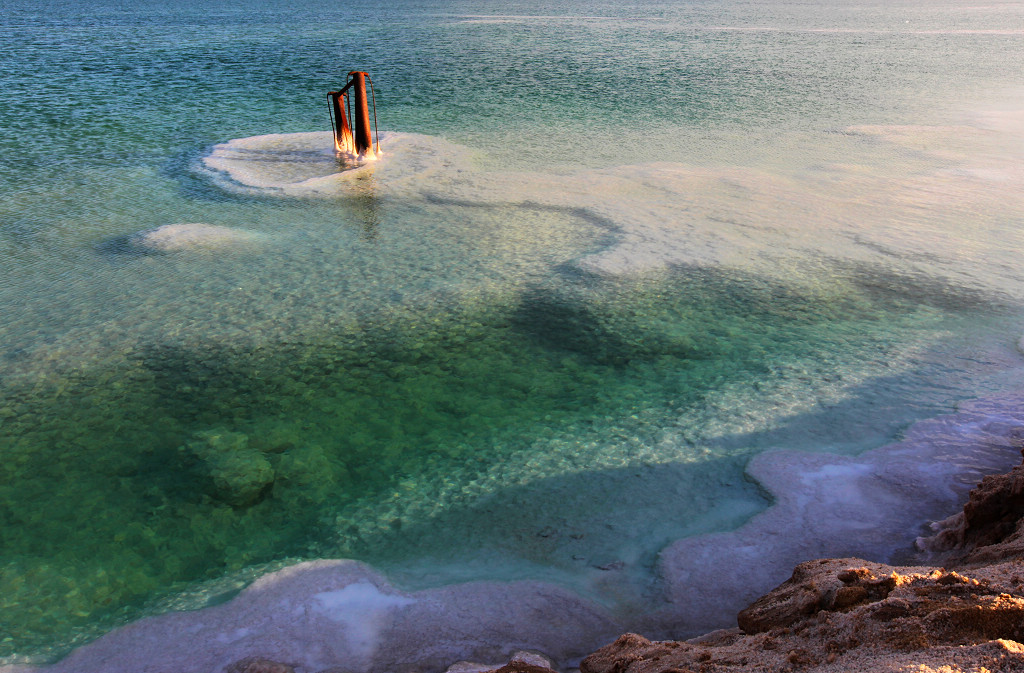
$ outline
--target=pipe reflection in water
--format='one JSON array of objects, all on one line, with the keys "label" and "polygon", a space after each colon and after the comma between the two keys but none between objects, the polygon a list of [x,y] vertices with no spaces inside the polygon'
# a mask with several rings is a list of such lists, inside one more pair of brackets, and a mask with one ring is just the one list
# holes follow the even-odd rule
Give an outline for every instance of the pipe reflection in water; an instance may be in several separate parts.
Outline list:
[{"label": "pipe reflection in water", "polygon": [[369,241],[375,240],[382,221],[383,210],[381,197],[377,194],[377,185],[373,173],[372,165],[366,173],[358,178],[357,189],[347,200],[352,212],[361,225],[363,239]]}]

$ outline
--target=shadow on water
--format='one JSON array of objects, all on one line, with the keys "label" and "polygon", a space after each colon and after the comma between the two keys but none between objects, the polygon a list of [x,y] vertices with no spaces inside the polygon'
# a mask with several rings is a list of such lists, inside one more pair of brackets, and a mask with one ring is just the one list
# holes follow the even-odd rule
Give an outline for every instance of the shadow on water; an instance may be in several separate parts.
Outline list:
[{"label": "shadow on water", "polygon": [[1014,308],[1014,302],[1009,297],[976,287],[965,286],[949,279],[918,274],[901,273],[865,263],[856,264],[841,260],[830,260],[830,264],[846,277],[853,286],[872,302],[887,308],[913,307],[926,306],[952,313],[979,311],[986,313],[1004,312]]},{"label": "shadow on water", "polygon": [[146,257],[164,255],[168,253],[149,247],[140,244],[138,234],[130,234],[112,237],[99,242],[94,248],[99,255],[109,261],[125,260]]},{"label": "shadow on water", "polygon": [[618,336],[603,327],[588,307],[580,305],[546,288],[533,290],[523,297],[511,319],[511,325],[542,347],[556,351],[579,354],[596,364],[623,364],[628,362],[626,344]]},{"label": "shadow on water", "polygon": [[[549,351],[571,354],[598,366],[624,367],[635,361],[646,361],[658,358],[672,358],[684,362],[713,356],[712,349],[693,338],[696,325],[688,325],[690,329],[674,333],[664,330],[620,320],[617,316],[599,312],[575,296],[558,289],[534,288],[526,293],[511,316],[511,326],[539,346]],[[617,311],[624,307],[616,306]]]},{"label": "shadow on water", "polygon": [[[901,320],[912,303],[975,309],[977,302],[951,300],[956,291],[894,276],[885,282],[897,299],[855,290],[820,297],[762,279],[690,268],[651,282],[562,277],[558,287],[534,286],[513,303],[434,315],[432,325],[401,319],[323,333],[295,335],[294,342],[257,347],[188,343],[143,345],[112,364],[36,379],[31,386],[0,388],[4,441],[0,463],[0,528],[4,552],[0,562],[0,628],[11,635],[0,656],[44,650],[51,642],[92,635],[142,611],[143,604],[180,586],[269,561],[333,551],[398,565],[412,555],[485,547],[559,573],[617,565],[625,541],[640,535],[651,551],[672,537],[735,526],[764,503],[756,488],[742,480],[742,462],[765,437],[718,438],[724,454],[668,465],[634,466],[630,441],[652,443],[660,427],[645,425],[644,417],[666,424],[732,383],[769,379],[775,363],[871,342],[873,323]],[[620,445],[622,468],[594,468],[580,450],[584,442]],[[557,459],[541,472],[501,470],[532,461],[533,454]],[[667,501],[680,502],[678,518],[658,516]],[[438,499],[442,483],[452,483],[451,501]],[[717,485],[720,501],[708,500],[708,484]],[[654,526],[636,530],[636,522],[649,519]],[[626,561],[649,566],[650,556]]]},{"label": "shadow on water", "polygon": [[[771,495],[744,473],[747,460],[769,448],[854,454],[898,440],[901,429],[914,422],[953,411],[955,402],[945,368],[931,369],[923,352],[918,368],[898,375],[874,377],[844,390],[844,398],[783,418],[770,427],[752,432],[720,434],[709,443],[719,450],[699,459],[657,464],[646,463],[641,457],[621,468],[583,469],[567,460],[566,473],[522,482],[500,480],[488,495],[410,526],[400,525],[369,540],[350,541],[347,549],[386,571],[393,580],[410,590],[469,580],[538,578],[568,584],[592,599],[625,609],[655,610],[662,599],[654,573],[660,551],[671,542],[689,536],[734,529],[771,504]],[[535,293],[516,312],[512,324],[550,348],[585,353],[593,343],[600,343],[594,362],[619,368],[638,354],[621,335],[606,341],[599,316],[570,302]],[[897,313],[909,305],[937,307],[979,316],[999,316],[1006,307],[1003,300],[929,279],[922,283],[898,273],[881,273],[873,280],[860,267],[854,284]],[[913,545],[917,535],[926,533],[924,521],[919,531],[908,528],[903,539],[892,538],[890,552],[909,561],[917,558]],[[656,437],[636,436],[633,443],[656,442]],[[602,355],[607,344],[617,344],[612,357]],[[644,348],[643,356],[667,351]]]}]

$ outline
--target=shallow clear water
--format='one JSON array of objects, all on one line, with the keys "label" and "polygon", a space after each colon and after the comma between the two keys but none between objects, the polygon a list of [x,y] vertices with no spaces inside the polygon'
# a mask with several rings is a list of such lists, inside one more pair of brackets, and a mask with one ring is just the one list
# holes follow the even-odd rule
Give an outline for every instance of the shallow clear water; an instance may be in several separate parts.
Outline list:
[{"label": "shallow clear water", "polygon": [[[1013,388],[1023,286],[1015,255],[1021,239],[1021,93],[1012,89],[1024,47],[1019,5],[680,3],[606,7],[601,3],[396,2],[290,7],[287,3],[67,4],[0,1],[0,316],[0,660],[52,656],[121,622],[172,605],[197,606],[258,569],[300,558],[344,555],[369,561],[409,587],[483,578],[540,577],[562,582],[621,610],[649,600],[656,551],[678,537],[736,527],[768,503],[742,471],[749,456],[772,447],[855,452],[888,442],[912,421],[949,410],[958,400]],[[280,180],[281,165],[245,158],[218,173],[203,162],[234,138],[271,152],[301,150],[328,126],[325,95],[356,67],[374,76],[385,155],[371,169],[311,186]],[[227,227],[231,240],[163,252],[140,246],[139,233],[182,222]],[[296,166],[294,177],[320,179],[334,170],[321,156]],[[618,587],[601,578],[609,567],[622,570]]]}]

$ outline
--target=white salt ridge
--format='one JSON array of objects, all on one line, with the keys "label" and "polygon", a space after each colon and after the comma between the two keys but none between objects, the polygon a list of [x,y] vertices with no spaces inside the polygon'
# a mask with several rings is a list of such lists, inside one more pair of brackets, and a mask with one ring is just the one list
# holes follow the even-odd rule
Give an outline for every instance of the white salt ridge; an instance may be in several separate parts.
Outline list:
[{"label": "white salt ridge", "polygon": [[818,266],[807,264],[809,256],[885,267],[948,279],[956,285],[1020,297],[1022,276],[1018,252],[1024,245],[1024,232],[1019,225],[1024,209],[1024,101],[1011,112],[977,113],[970,126],[864,126],[845,129],[848,145],[839,151],[855,157],[865,142],[882,142],[872,163],[821,163],[770,172],[748,167],[699,167],[678,163],[659,163],[594,170],[561,177],[530,174],[491,175],[456,186],[461,199],[506,203],[514,193],[527,202],[585,212],[617,229],[615,244],[577,262],[581,269],[603,275],[634,274],[677,265],[741,268],[768,275],[813,281]]},{"label": "white salt ridge", "polygon": [[196,611],[167,614],[130,624],[76,650],[61,662],[47,668],[0,667],[0,672],[99,673],[143,673],[172,669],[179,673],[210,673],[249,655],[292,663],[298,673],[312,673],[340,664],[353,673],[387,670],[441,670],[459,660],[500,661],[523,649],[543,652],[559,666],[568,666],[625,630],[638,630],[652,637],[688,637],[714,628],[735,626],[735,612],[788,577],[795,564],[812,558],[857,556],[887,562],[909,553],[914,539],[923,532],[922,522],[944,518],[964,502],[967,492],[984,474],[1006,470],[1019,461],[1024,435],[1024,396],[973,401],[958,412],[915,424],[902,441],[852,457],[790,451],[763,453],[752,460],[747,472],[772,494],[775,504],[735,531],[680,539],[662,551],[659,569],[665,590],[661,607],[646,614],[618,615],[566,589],[540,582],[476,582],[403,594],[368,566],[352,561],[330,560],[302,563],[262,577],[228,603]]},{"label": "white salt ridge", "polygon": [[232,182],[240,187],[261,190],[279,190],[286,193],[291,185],[302,184],[313,178],[338,173],[340,166],[335,154],[329,133],[315,132],[314,133],[276,134],[237,139],[214,147],[209,155],[201,161],[206,168],[220,173],[231,180],[222,184],[230,187]]},{"label": "white salt ridge", "polygon": [[643,620],[653,632],[666,633],[665,624],[677,633],[693,634],[710,628],[735,626],[736,613],[766,591],[786,580],[797,563],[816,558],[853,556],[881,562],[896,562],[912,553],[912,542],[927,531],[924,522],[939,520],[961,507],[969,491],[986,474],[1006,471],[1019,462],[1024,439],[1024,397],[1014,396],[976,401],[962,405],[960,412],[916,423],[907,433],[903,441],[850,457],[789,451],[761,453],[748,464],[747,472],[771,493],[776,503],[737,530],[677,541],[661,552],[661,573],[668,583],[669,607]]},{"label": "white salt ridge", "polygon": [[[535,582],[465,584],[402,595],[369,567],[353,561],[326,560],[299,564],[260,578],[229,603],[197,611],[174,613],[135,622],[79,649],[54,666],[38,670],[101,673],[140,673],[173,670],[177,673],[214,673],[246,656],[259,656],[294,664],[300,673],[309,673],[340,665],[352,672],[379,670],[442,670],[459,659],[500,660],[517,650],[540,649],[564,660],[573,657],[579,648],[595,648],[621,628],[598,606],[556,586]],[[0,665],[0,672],[37,670]]]}]

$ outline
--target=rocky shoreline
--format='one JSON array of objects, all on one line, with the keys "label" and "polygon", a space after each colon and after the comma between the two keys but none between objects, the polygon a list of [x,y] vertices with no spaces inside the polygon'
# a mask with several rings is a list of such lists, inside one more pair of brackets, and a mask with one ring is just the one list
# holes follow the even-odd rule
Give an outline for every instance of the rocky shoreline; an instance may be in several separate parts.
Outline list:
[{"label": "rocky shoreline", "polygon": [[583,660],[580,673],[667,673],[737,671],[805,671],[819,673],[846,671],[903,671],[952,673],[958,671],[1024,671],[1024,465],[1007,474],[987,476],[972,493],[962,512],[942,523],[936,536],[921,540],[922,547],[935,553],[942,566],[901,567],[867,562],[856,558],[814,560],[798,565],[790,579],[739,613],[738,627],[684,642],[652,642],[635,634],[627,634]]}]

